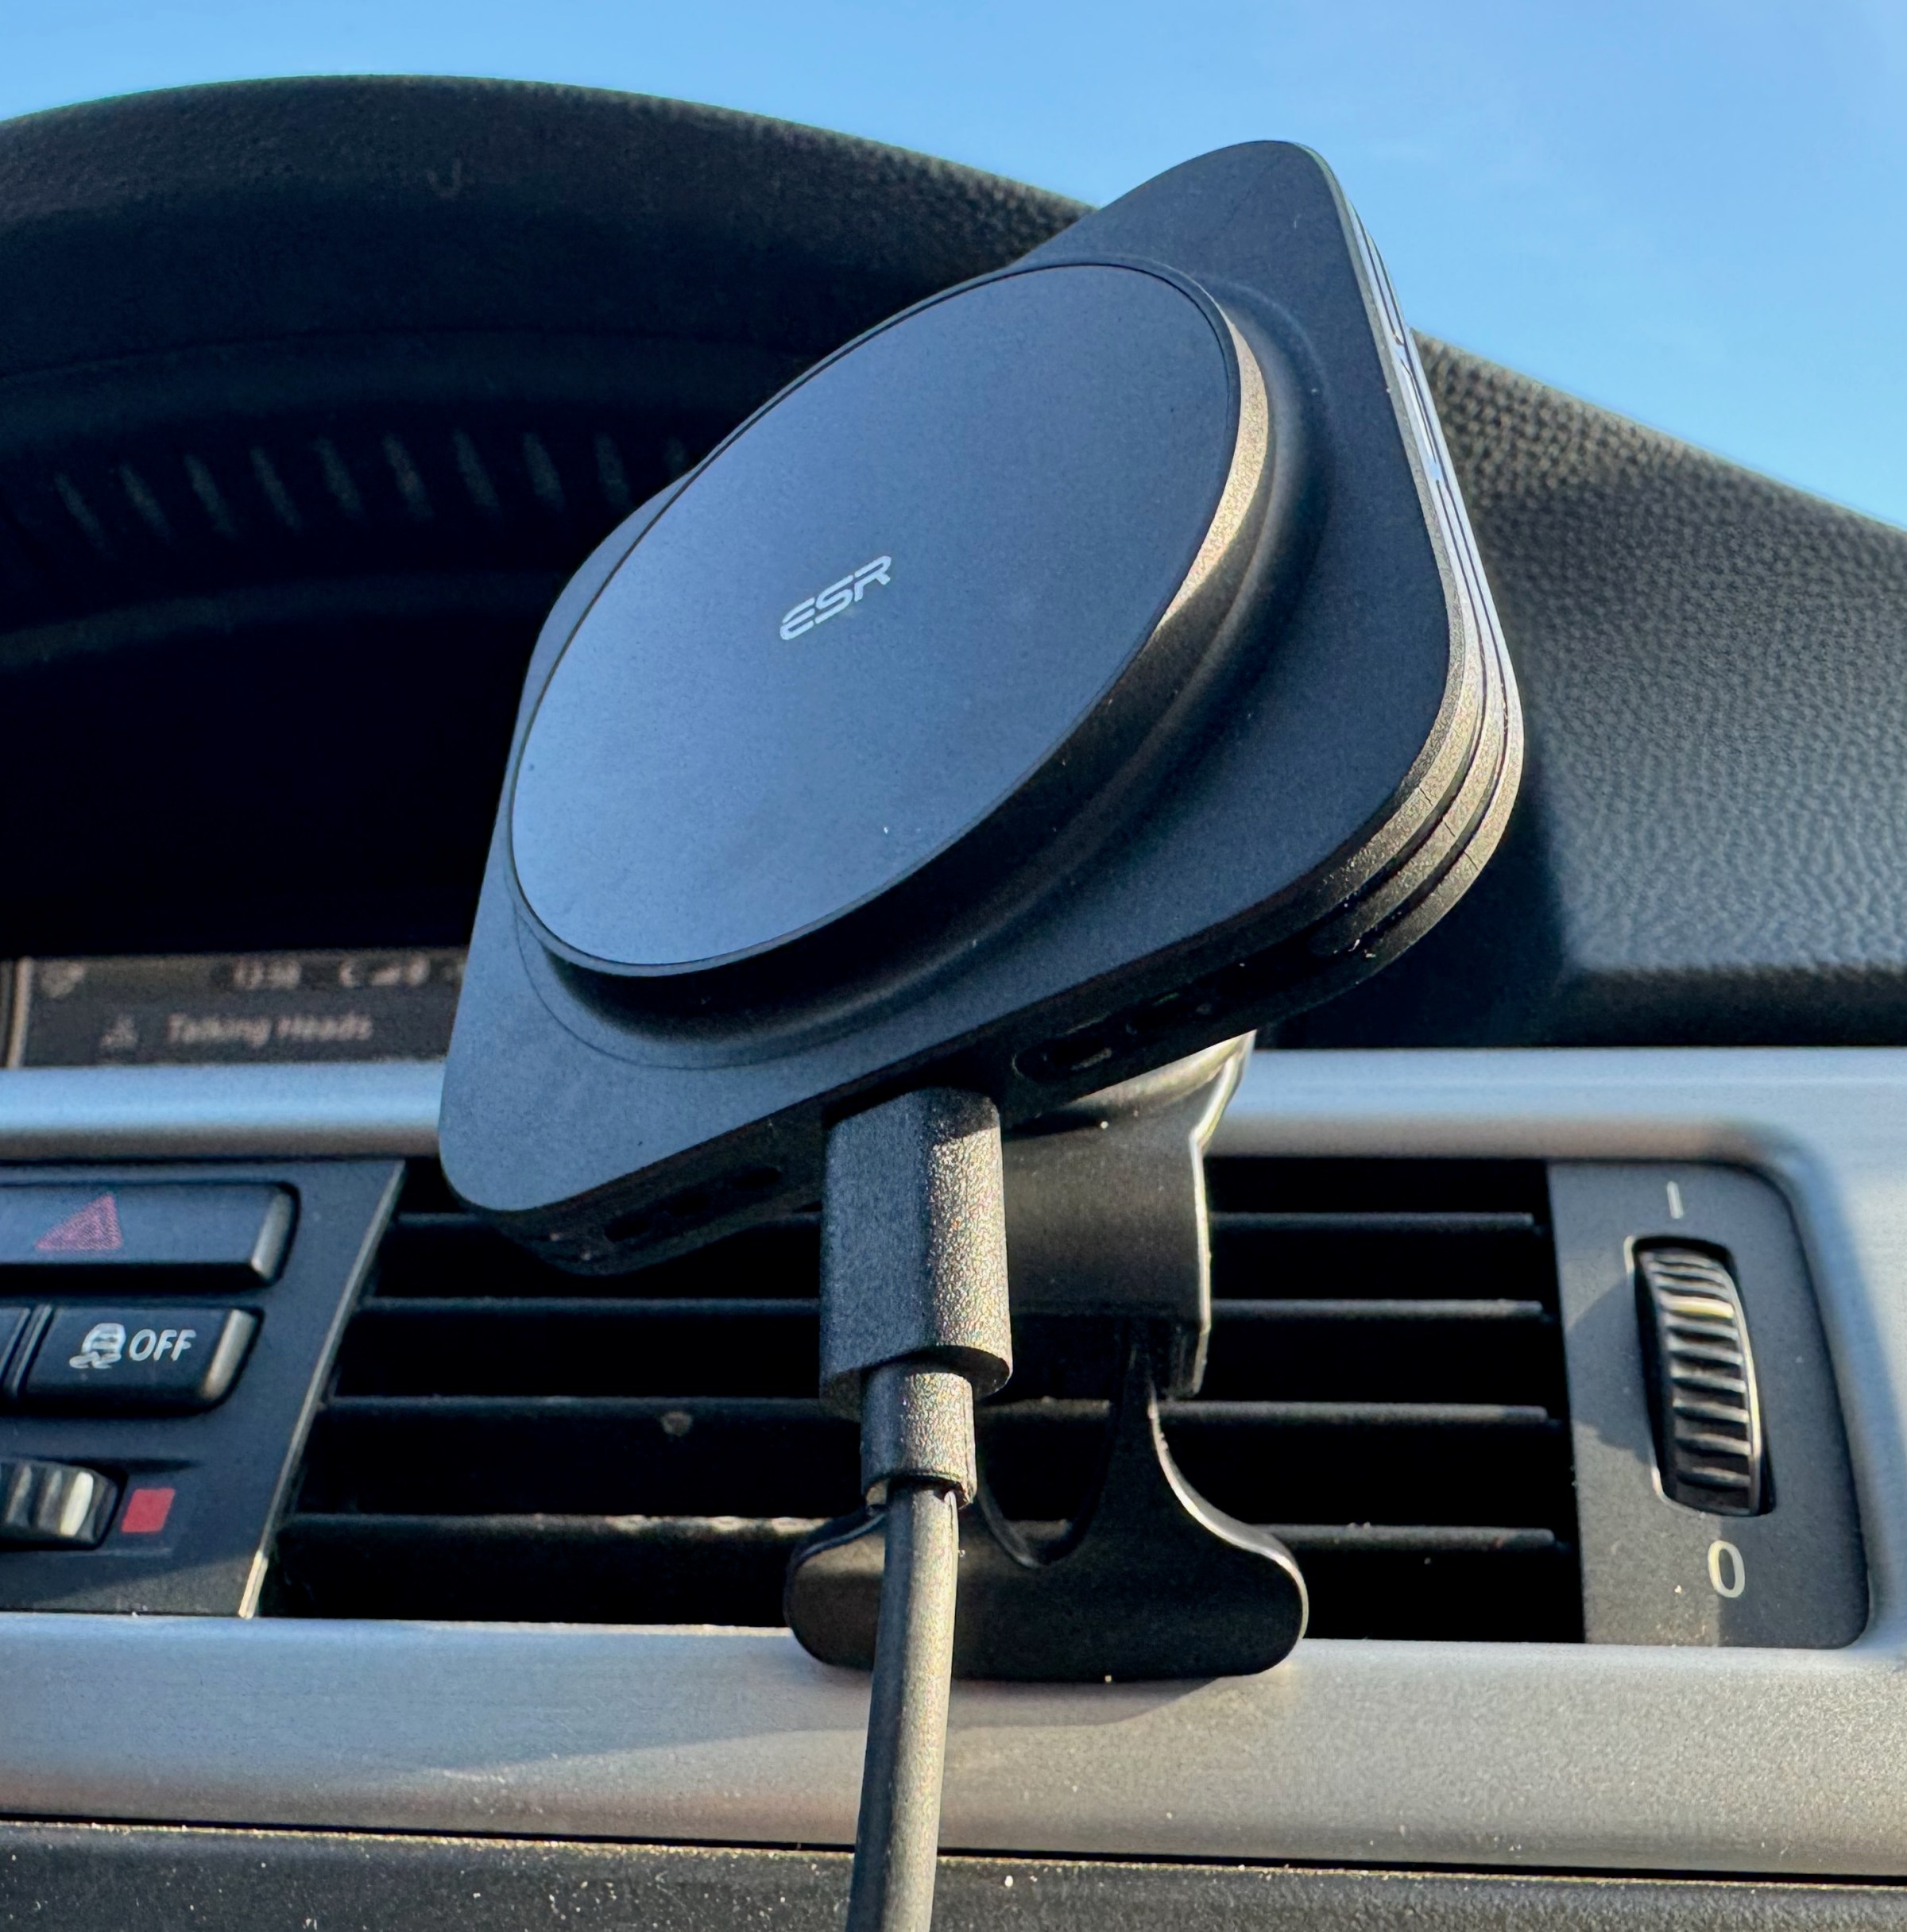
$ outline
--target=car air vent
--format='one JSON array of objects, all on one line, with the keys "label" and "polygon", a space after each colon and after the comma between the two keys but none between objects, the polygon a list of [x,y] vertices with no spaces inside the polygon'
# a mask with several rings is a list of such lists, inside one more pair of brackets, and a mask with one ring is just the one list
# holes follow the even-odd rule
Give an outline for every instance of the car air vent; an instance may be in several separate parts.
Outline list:
[{"label": "car air vent", "polygon": [[[585,1281],[550,1269],[455,1208],[433,1167],[414,1170],[315,1429],[295,1510],[282,1527],[268,1608],[279,1614],[776,1625],[787,1553],[822,1521],[857,1506],[855,1435],[815,1404],[817,1219],[799,1215],[629,1277]],[[1316,1635],[1530,1640],[1581,1635],[1563,1367],[1542,1169],[1538,1164],[1219,1159],[1210,1163],[1216,1312],[1208,1378],[1198,1399],[1168,1406],[1166,1432],[1187,1477],[1222,1509],[1278,1528],[1306,1568]],[[1030,1523],[1064,1518],[1088,1484],[1112,1358],[1112,1337],[1083,1323],[1022,1323],[1015,1382],[983,1414],[982,1450],[1001,1506]]]}]

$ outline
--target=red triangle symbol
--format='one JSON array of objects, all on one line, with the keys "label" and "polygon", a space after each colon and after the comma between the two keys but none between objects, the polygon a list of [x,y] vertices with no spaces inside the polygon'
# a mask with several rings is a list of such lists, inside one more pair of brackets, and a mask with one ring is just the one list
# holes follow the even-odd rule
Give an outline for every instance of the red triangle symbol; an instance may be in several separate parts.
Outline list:
[{"label": "red triangle symbol", "polygon": [[34,1243],[37,1251],[48,1253],[99,1253],[117,1250],[124,1245],[114,1195],[106,1192],[60,1221]]}]

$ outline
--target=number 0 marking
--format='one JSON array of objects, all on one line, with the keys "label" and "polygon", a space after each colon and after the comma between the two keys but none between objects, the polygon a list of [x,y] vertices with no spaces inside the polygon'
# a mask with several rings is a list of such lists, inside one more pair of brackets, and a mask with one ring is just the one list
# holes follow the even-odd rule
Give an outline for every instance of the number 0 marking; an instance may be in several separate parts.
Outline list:
[{"label": "number 0 marking", "polygon": [[1746,1582],[1745,1565],[1740,1550],[1731,1542],[1719,1539],[1711,1544],[1707,1557],[1708,1572],[1716,1594],[1730,1600],[1743,1596]]}]

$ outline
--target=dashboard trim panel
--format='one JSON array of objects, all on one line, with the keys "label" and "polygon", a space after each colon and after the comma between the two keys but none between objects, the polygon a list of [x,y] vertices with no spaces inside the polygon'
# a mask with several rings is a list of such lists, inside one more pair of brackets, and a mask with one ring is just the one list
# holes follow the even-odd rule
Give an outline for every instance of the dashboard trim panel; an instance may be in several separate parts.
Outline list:
[{"label": "dashboard trim panel", "polygon": [[[1095,1688],[961,1685],[954,1698],[942,1840],[950,1849],[1213,1858],[1882,1876],[1907,1868],[1907,1049],[1661,1049],[1299,1053],[1259,1055],[1214,1148],[1226,1153],[1720,1160],[1758,1168],[1785,1189],[1807,1243],[1857,1468],[1874,1615],[1859,1641],[1836,1652],[1312,1640],[1263,1678]],[[837,1846],[851,1840],[865,1680],[814,1663],[783,1633],[13,1614],[0,1617],[0,1813],[54,1817]],[[91,1069],[0,1073],[0,1156],[14,1160],[428,1153],[436,1068],[373,1067]]]},{"label": "dashboard trim panel", "polygon": [[434,1154],[442,1068],[439,1061],[392,1061],[369,1063],[11,1068],[0,1072],[0,1161],[96,1160]]}]

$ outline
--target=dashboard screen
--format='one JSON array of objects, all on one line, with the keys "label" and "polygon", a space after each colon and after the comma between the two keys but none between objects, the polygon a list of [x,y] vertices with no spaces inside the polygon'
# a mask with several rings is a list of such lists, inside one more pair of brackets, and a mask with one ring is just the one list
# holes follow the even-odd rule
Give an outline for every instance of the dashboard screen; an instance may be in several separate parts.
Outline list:
[{"label": "dashboard screen", "polygon": [[0,968],[6,1004],[6,1067],[25,1067],[437,1059],[447,1053],[466,957],[462,949],[405,949],[19,960]]}]

